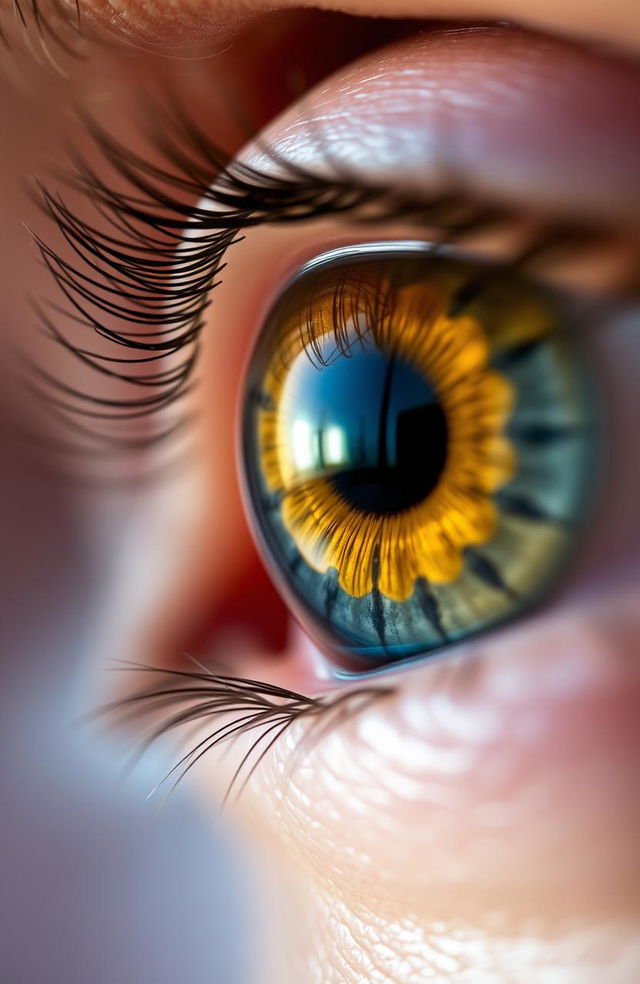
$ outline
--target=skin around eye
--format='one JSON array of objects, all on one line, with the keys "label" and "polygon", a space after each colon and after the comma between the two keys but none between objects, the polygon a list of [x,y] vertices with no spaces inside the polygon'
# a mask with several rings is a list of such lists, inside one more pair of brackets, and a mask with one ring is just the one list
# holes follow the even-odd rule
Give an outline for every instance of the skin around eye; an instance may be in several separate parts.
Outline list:
[{"label": "skin around eye", "polygon": [[[638,472],[634,458],[638,408],[637,322],[632,311],[590,339],[607,401],[603,498],[563,594],[548,608],[405,672],[386,676],[395,693],[305,745],[294,731],[270,751],[247,788],[237,816],[269,847],[275,874],[268,911],[285,913],[273,932],[285,964],[272,979],[318,984],[358,984],[429,979],[546,984],[634,984],[637,974],[639,788],[637,780],[638,716]],[[167,592],[156,592],[147,635],[138,636],[135,657],[166,652],[167,639],[177,639],[168,602],[183,620],[199,603],[221,613],[232,581],[245,600],[262,590],[253,577],[255,554],[243,518],[232,466],[241,382],[250,347],[282,284],[316,255],[361,241],[411,239],[416,227],[361,227],[333,221],[254,228],[232,251],[211,308],[196,401],[201,452],[188,471],[145,511],[156,549],[146,551],[153,575],[167,578]],[[520,90],[529,96],[517,108],[502,99],[510,72],[495,86],[500,70],[527,49],[527,37],[506,32],[483,49],[488,34],[477,31],[476,38],[434,37],[435,93],[456,94],[441,112],[427,118],[414,147],[423,152],[433,124],[443,157],[473,190],[487,189],[491,162],[502,178],[519,155],[517,115],[553,133],[512,197],[549,215],[560,202],[612,221],[628,206],[623,225],[635,223],[637,208],[630,181],[637,126],[625,114],[638,89],[632,66],[624,66],[625,85],[608,80],[592,90],[594,75],[577,71],[576,48],[545,40],[546,57],[569,90],[550,100],[535,39]],[[367,122],[394,137],[394,113],[416,93],[415,79],[428,80],[430,48],[424,38],[392,51],[381,78],[380,63],[370,58],[328,82],[268,133],[270,142],[324,168],[330,154],[360,147],[359,163],[379,168],[382,158],[367,154]],[[234,673],[313,692],[330,687],[308,636],[292,625],[284,653],[264,644],[248,619],[230,632],[210,635],[203,659],[224,657]],[[204,763],[204,796],[225,787],[238,759],[221,764],[214,752]],[[397,150],[398,140],[388,139],[387,176],[401,183],[408,163],[415,178],[420,162]],[[477,101],[478,78],[469,70],[461,88],[458,70],[475,64],[483,65],[484,99]],[[316,125],[304,126],[308,119],[329,117],[334,129],[318,145]],[[580,105],[580,141],[572,143],[575,105]],[[600,157],[604,122],[611,167]],[[481,127],[487,142],[482,157],[473,138]],[[376,83],[390,101],[376,105]],[[431,175],[433,157],[426,154],[422,171]],[[262,148],[253,146],[245,159],[257,159]]]},{"label": "skin around eye", "polygon": [[[640,368],[636,316],[612,323],[594,340],[595,360],[608,398],[602,502],[563,596],[545,610],[387,680],[394,693],[356,717],[339,717],[326,735],[291,734],[262,763],[231,822],[251,827],[254,843],[268,846],[273,872],[264,906],[281,964],[271,979],[278,984],[401,984],[431,980],[464,984],[637,984],[640,856],[638,612],[640,472],[636,452]],[[332,156],[397,185],[433,190],[442,176],[454,178],[470,192],[553,216],[564,214],[624,225],[638,239],[638,67],[605,54],[514,31],[449,31],[393,50],[385,62],[372,58],[333,79],[269,132],[269,141],[319,168]],[[198,450],[179,477],[143,496],[140,511],[124,535],[132,550],[116,574],[114,617],[106,617],[102,649],[152,663],[194,648],[185,641],[204,608],[213,624],[206,646],[194,652],[208,663],[223,658],[229,671],[314,692],[329,687],[308,637],[291,624],[284,647],[269,643],[238,599],[282,611],[260,578],[234,480],[234,436],[241,375],[253,335],[274,295],[289,274],[317,253],[368,238],[416,236],[414,228],[348,229],[336,222],[328,226],[254,229],[230,252],[222,286],[215,292],[192,409],[198,413]],[[590,3],[426,3],[406,1],[406,13],[515,17],[604,41],[637,47],[640,28],[634,2]],[[235,3],[129,3],[117,0],[118,11],[176,35],[192,11],[194,35],[226,28],[237,12]],[[223,790],[247,745],[241,741],[224,763],[211,753],[200,779],[207,803]],[[398,1],[338,4],[364,14],[401,12]],[[415,94],[431,111],[426,119],[415,113]],[[245,0],[237,23],[260,4]],[[74,568],[68,542],[60,546]]]},{"label": "skin around eye", "polygon": [[301,615],[311,618],[311,631],[342,667],[365,670],[442,648],[523,611],[545,590],[579,528],[593,464],[591,398],[583,373],[581,353],[551,300],[514,272],[477,265],[390,243],[336,252],[309,264],[284,292],[268,316],[248,373],[244,435],[244,463],[253,513],[274,574]]}]

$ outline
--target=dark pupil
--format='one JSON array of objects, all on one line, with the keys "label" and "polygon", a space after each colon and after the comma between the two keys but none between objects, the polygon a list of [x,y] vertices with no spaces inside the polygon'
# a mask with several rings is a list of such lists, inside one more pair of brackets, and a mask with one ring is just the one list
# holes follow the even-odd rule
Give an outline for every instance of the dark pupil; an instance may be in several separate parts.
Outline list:
[{"label": "dark pupil", "polygon": [[301,388],[297,408],[311,422],[315,451],[315,472],[323,474],[346,499],[361,510],[378,514],[392,514],[408,508],[423,500],[436,486],[445,464],[447,449],[447,427],[445,414],[434,389],[419,371],[403,359],[390,356],[368,343],[353,349],[349,357],[342,356],[320,370],[310,364],[307,379]]}]

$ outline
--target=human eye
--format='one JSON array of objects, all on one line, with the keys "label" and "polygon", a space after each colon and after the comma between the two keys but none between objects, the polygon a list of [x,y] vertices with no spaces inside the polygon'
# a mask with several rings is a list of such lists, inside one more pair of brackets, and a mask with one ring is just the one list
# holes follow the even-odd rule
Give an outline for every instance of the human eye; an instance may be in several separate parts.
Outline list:
[{"label": "human eye", "polygon": [[[554,285],[555,253],[601,257],[627,243],[622,272],[604,292],[614,312],[617,292],[632,284],[633,237],[622,214],[634,199],[633,164],[618,169],[613,195],[592,162],[577,179],[564,160],[576,138],[560,137],[556,163],[526,154],[512,166],[488,153],[510,139],[503,109],[496,117],[490,85],[465,98],[467,49],[494,54],[501,85],[514,57],[530,43],[520,32],[502,28],[467,32],[441,30],[381,54],[379,77],[366,80],[378,119],[371,127],[369,101],[358,100],[353,126],[343,105],[348,84],[338,91],[334,116],[327,115],[322,89],[307,120],[305,103],[239,159],[225,158],[185,114],[162,140],[170,166],[150,164],[94,126],[94,139],[131,190],[114,190],[93,169],[81,166],[74,177],[94,205],[111,215],[111,229],[76,216],[61,199],[45,191],[45,205],[75,253],[71,263],[41,241],[42,257],[70,305],[61,319],[45,313],[45,328],[84,368],[127,384],[127,398],[111,400],[40,373],[39,381],[52,408],[95,453],[106,448],[109,469],[118,451],[169,444],[183,428],[182,408],[194,406],[193,381],[219,308],[230,270],[241,269],[243,254],[259,229],[276,238],[292,229],[279,258],[281,296],[277,301],[277,268],[263,293],[274,307],[268,316],[258,289],[251,294],[259,318],[242,316],[235,332],[243,352],[264,321],[249,374],[244,404],[244,468],[254,521],[275,579],[299,612],[311,615],[315,637],[342,668],[362,672],[439,651],[523,613],[546,595],[585,531],[582,522],[595,497],[600,388],[589,350],[607,314],[590,275],[587,291]],[[402,467],[373,469],[371,454],[398,454],[398,419],[387,423],[381,452],[378,403],[351,421],[350,390],[373,399],[366,373],[380,374],[385,365],[401,373],[398,390],[425,400],[404,408],[406,419],[430,412],[435,458],[423,458],[403,440]],[[579,92],[601,76],[621,110],[614,126],[627,129],[630,67],[568,50]],[[429,76],[450,71],[443,54],[453,46],[460,58],[452,87],[434,98],[431,78],[399,104],[393,91],[429,57]],[[487,115],[466,166],[459,146],[433,143],[445,115],[477,136],[481,112]],[[358,429],[364,476],[327,463],[324,445],[330,438],[350,457],[357,445]],[[97,333],[110,346],[96,351],[76,344],[78,324]],[[528,119],[542,141],[545,85]],[[546,41],[537,39],[534,58],[559,77]],[[358,126],[371,146],[372,162],[358,160]],[[492,259],[481,235],[499,240],[513,241]],[[327,224],[344,246],[322,252]],[[550,126],[559,127],[576,96],[570,92]],[[340,423],[326,421],[341,400]],[[579,142],[587,141],[587,123],[578,122]],[[556,184],[536,184],[547,171]],[[306,261],[295,267],[301,241]],[[405,170],[389,176],[395,159]],[[522,94],[509,111],[519,113]]]},{"label": "human eye", "polygon": [[[300,911],[311,925],[300,980],[337,980],[467,979],[530,980],[572,963],[556,941],[574,917],[603,924],[627,912],[637,886],[637,858],[631,857],[638,812],[633,748],[637,746],[638,471],[633,455],[638,407],[638,68],[633,59],[503,25],[428,25],[421,31],[395,25],[363,55],[308,92],[245,146],[223,154],[212,132],[207,85],[200,86],[191,111],[148,112],[157,133],[152,149],[110,136],[106,124],[90,123],[95,147],[79,161],[68,192],[45,185],[44,203],[59,232],[38,242],[59,294],[39,306],[41,325],[60,351],[61,374],[38,361],[31,381],[64,436],[53,450],[110,483],[133,469],[136,502],[115,574],[115,615],[100,648],[152,670],[151,683],[117,703],[125,719],[149,716],[149,740],[180,729],[185,742],[165,789],[198,762],[207,794],[243,791],[241,806],[273,846],[279,870],[302,878]],[[385,540],[365,530],[428,504],[439,488],[452,512],[439,516],[449,532],[414,550],[425,516]],[[512,939],[524,947],[551,922],[558,950],[540,949],[524,971]],[[592,941],[603,968],[627,952],[614,934]],[[388,426],[370,438],[389,376]],[[415,455],[426,418],[434,454]],[[372,378],[382,379],[382,397],[371,411]],[[391,408],[396,371],[404,403]],[[570,971],[582,983],[582,949]],[[227,742],[234,753],[222,761],[215,750]],[[244,510],[238,470],[248,486]],[[479,952],[478,940],[501,938]]]}]

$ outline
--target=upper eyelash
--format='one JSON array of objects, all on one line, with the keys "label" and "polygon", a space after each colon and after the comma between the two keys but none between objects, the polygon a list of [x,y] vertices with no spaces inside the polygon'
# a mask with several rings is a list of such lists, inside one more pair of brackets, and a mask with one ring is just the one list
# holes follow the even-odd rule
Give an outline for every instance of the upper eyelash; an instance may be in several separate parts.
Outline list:
[{"label": "upper eyelash", "polygon": [[[325,215],[346,214],[361,222],[394,218],[441,230],[442,241],[449,242],[468,232],[510,220],[514,211],[503,207],[481,205],[454,188],[426,200],[406,195],[400,190],[364,182],[356,174],[335,172],[331,177],[315,174],[279,157],[274,148],[263,148],[279,169],[273,175],[233,160],[204,135],[185,113],[176,108],[165,116],[165,130],[157,129],[151,143],[167,163],[150,163],[109,136],[89,117],[83,121],[111,171],[127,184],[126,191],[113,187],[79,156],[63,178],[94,207],[95,220],[86,219],[43,183],[37,184],[40,203],[61,234],[74,259],[67,259],[38,235],[34,236],[43,262],[54,279],[63,303],[48,300],[34,303],[42,331],[97,376],[105,376],[131,388],[131,397],[102,396],[69,384],[31,362],[32,387],[76,440],[59,448],[111,456],[166,441],[184,426],[184,416],[149,434],[118,430],[179,402],[191,389],[205,313],[228,248],[242,238],[243,230],[259,224],[297,221]],[[573,224],[551,223],[536,236],[514,266],[560,243],[576,248],[598,233]],[[110,349],[99,352],[71,336],[79,331],[106,340]],[[194,204],[204,199],[210,209]],[[152,370],[159,360],[164,368]]]},{"label": "upper eyelash", "polygon": [[320,697],[309,697],[281,687],[248,679],[216,674],[199,664],[197,671],[162,669],[133,663],[124,669],[152,674],[157,682],[100,709],[96,716],[118,717],[128,723],[162,714],[160,722],[149,731],[136,752],[136,762],[154,742],[178,728],[232,716],[226,723],[218,724],[186,752],[164,776],[149,795],[168,785],[168,796],[201,758],[215,747],[254,731],[259,733],[242,757],[227,786],[221,808],[225,806],[235,790],[237,801],[261,762],[276,743],[294,723],[304,720],[309,721],[309,730],[296,746],[296,755],[303,754],[312,741],[318,741],[330,730],[364,710],[376,701],[395,692],[395,688],[378,684],[362,686]]}]

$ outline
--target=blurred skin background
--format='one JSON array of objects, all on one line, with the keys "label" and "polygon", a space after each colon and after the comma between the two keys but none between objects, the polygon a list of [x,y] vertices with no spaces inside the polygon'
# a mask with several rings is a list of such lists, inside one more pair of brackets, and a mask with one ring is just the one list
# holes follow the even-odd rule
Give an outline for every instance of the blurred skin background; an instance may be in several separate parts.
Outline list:
[{"label": "blurred skin background", "polygon": [[[638,815],[639,470],[635,459],[640,361],[636,309],[630,301],[592,345],[606,385],[610,423],[606,494],[565,593],[545,611],[473,645],[456,661],[422,665],[400,675],[391,705],[369,711],[310,752],[291,781],[285,752],[277,748],[220,823],[217,808],[238,758],[212,755],[158,812],[145,797],[184,749],[160,744],[123,780],[121,773],[142,732],[98,730],[81,721],[96,705],[127,692],[112,660],[188,668],[184,652],[243,676],[314,694],[329,687],[312,647],[269,585],[247,531],[235,470],[238,392],[247,355],[269,298],[305,260],[338,245],[415,236],[415,228],[398,219],[363,227],[345,217],[252,229],[233,250],[205,332],[198,386],[185,402],[196,418],[185,462],[168,470],[163,449],[109,457],[66,452],[55,415],[36,397],[24,355],[60,372],[68,385],[86,386],[84,369],[39,335],[32,301],[58,297],[25,225],[72,255],[35,202],[29,175],[38,174],[54,190],[74,147],[98,170],[104,163],[77,111],[83,108],[126,145],[155,160],[144,127],[149,98],[185,104],[205,134],[228,152],[259,162],[263,127],[272,143],[303,164],[316,158],[319,139],[344,161],[408,186],[437,185],[441,171],[454,171],[472,194],[517,206],[525,215],[509,231],[479,235],[472,245],[500,258],[546,215],[579,216],[608,230],[596,249],[550,274],[571,287],[615,291],[632,281],[638,258],[640,143],[640,19],[633,3],[589,4],[335,0],[325,12],[281,4],[187,2],[83,6],[83,37],[76,36],[73,10],[46,9],[56,35],[2,13],[11,44],[4,52],[2,190],[2,577],[0,632],[2,657],[1,978],[12,984],[94,982],[391,982],[630,984],[638,979]],[[95,214],[77,189],[66,191],[79,216],[95,222]],[[116,399],[125,387],[109,379],[99,392]],[[467,668],[481,660],[480,682]],[[438,22],[455,17],[460,32]]]}]

